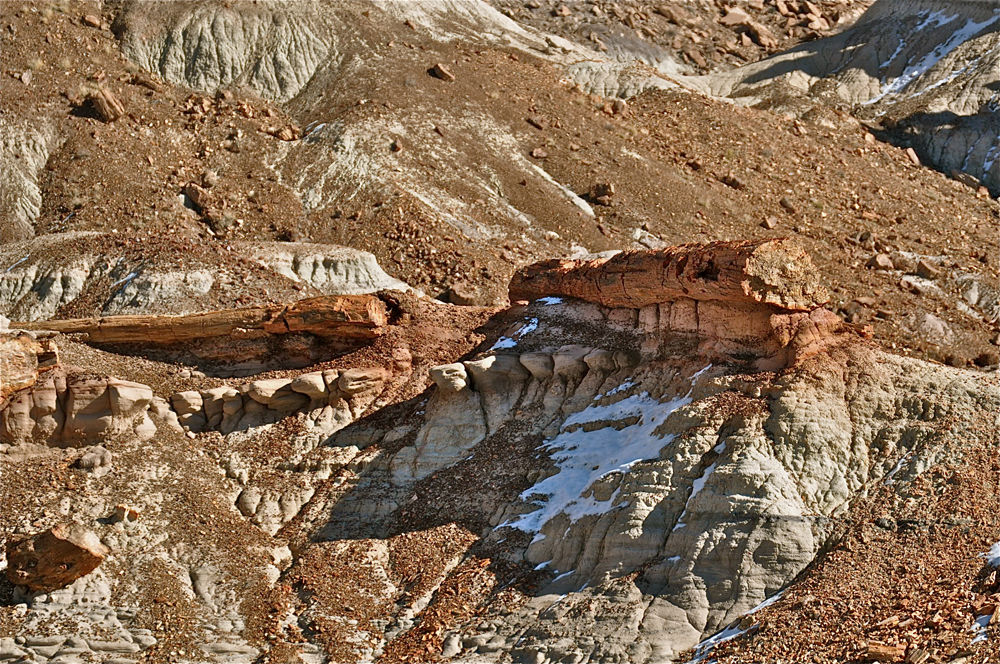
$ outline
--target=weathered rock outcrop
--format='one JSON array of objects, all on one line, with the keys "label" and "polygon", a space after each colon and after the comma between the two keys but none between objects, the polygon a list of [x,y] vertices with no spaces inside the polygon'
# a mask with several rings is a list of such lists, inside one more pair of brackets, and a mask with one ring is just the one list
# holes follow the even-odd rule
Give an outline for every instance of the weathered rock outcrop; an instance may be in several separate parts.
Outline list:
[{"label": "weathered rock outcrop", "polygon": [[225,434],[278,421],[294,413],[303,412],[311,424],[327,435],[335,433],[361,415],[382,392],[390,374],[380,366],[304,373],[292,378],[264,379],[229,387],[225,386],[202,391],[179,392],[172,395],[170,401],[182,427],[190,431],[218,430]]},{"label": "weathered rock outcrop", "polygon": [[[146,494],[112,496],[89,509],[109,546],[155,547],[145,560],[168,566],[163,578],[181,578],[192,610],[220,625],[200,648],[246,661],[259,650],[240,641],[244,628],[228,612],[239,603],[235,572],[212,560],[200,542],[218,532],[268,538],[268,566],[257,563],[260,576],[313,591],[287,599],[285,624],[319,635],[326,624],[345,648],[316,638],[307,662],[333,651],[339,661],[365,661],[415,640],[456,661],[669,661],[792,583],[834,542],[838,525],[868,490],[918,482],[934,464],[961,464],[964,442],[982,435],[975,423],[1000,407],[1000,397],[988,376],[888,354],[866,341],[822,327],[831,315],[821,307],[793,312],[729,286],[717,300],[692,276],[687,294],[665,302],[648,286],[653,303],[635,309],[549,295],[496,315],[492,329],[507,331],[488,349],[413,373],[408,350],[379,367],[330,369],[175,393],[168,406],[153,399],[147,410],[173,413],[197,441],[182,472],[202,472],[196,484],[174,469],[181,446],[148,442],[149,454],[129,455],[126,442],[91,447],[70,465],[85,482],[101,481],[102,469],[128,463]],[[754,372],[746,365],[760,354],[734,354],[721,342],[758,316],[771,342],[811,351],[790,353],[781,373]],[[149,544],[169,520],[213,511],[213,521],[195,522],[195,544]],[[45,380],[16,394],[18,417],[5,413],[5,423],[31,418],[36,434],[44,429],[35,400]],[[185,497],[211,491],[220,508],[204,503],[170,512],[176,471]],[[431,390],[378,412],[404,381],[430,380]],[[541,586],[508,603],[511,582],[526,575]],[[134,630],[114,648],[146,648]],[[580,292],[571,270],[561,275],[564,292]],[[638,265],[654,264],[649,254],[627,256]],[[40,625],[42,609],[30,608],[28,622]],[[404,551],[399,547],[414,542],[435,542]]]},{"label": "weathered rock outcrop", "polygon": [[895,139],[914,146],[924,161],[947,173],[957,169],[983,181],[996,195],[1000,190],[1000,162],[997,145],[1000,123],[997,117],[995,90],[1000,77],[1000,4],[993,0],[938,1],[879,0],[853,26],[841,34],[799,46],[781,54],[729,72],[688,79],[684,83],[717,95],[731,97],[740,103],[796,112],[812,107],[816,101],[851,107],[860,116],[886,125]]},{"label": "weathered rock outcrop", "polygon": [[58,447],[81,446],[96,442],[111,440],[121,436],[135,436],[142,440],[149,440],[154,434],[157,428],[148,415],[154,400],[152,391],[147,385],[110,377],[98,377],[61,368],[46,373],[33,385],[16,393],[3,411],[3,423],[0,429],[0,442],[11,444],[34,442]]},{"label": "weathered rock outcrop", "polygon": [[49,591],[64,587],[95,570],[108,554],[108,550],[94,533],[77,524],[66,523],[29,537],[15,537],[8,539],[6,546],[7,565],[6,574],[11,583],[37,591]]},{"label": "weathered rock outcrop", "polygon": [[[109,316],[133,314],[183,315],[220,307],[207,304],[228,301],[265,304],[270,297],[285,302],[308,295],[358,295],[386,290],[408,291],[410,286],[386,274],[371,253],[345,247],[310,243],[233,241],[222,252],[212,247],[198,247],[206,253],[194,256],[183,241],[137,247],[140,251],[119,247],[115,236],[97,232],[68,232],[38,236],[29,241],[5,242],[0,246],[0,313],[15,320],[36,321],[57,317],[61,308],[74,308],[80,300],[93,300],[96,315]],[[110,245],[128,255],[111,258],[105,253]]]},{"label": "weathered rock outcrop", "polygon": [[5,221],[0,227],[0,243],[7,244],[32,237],[34,233],[33,223],[41,208],[42,196],[37,177],[47,161],[51,147],[56,141],[56,133],[53,127],[47,123],[34,126],[26,120],[13,121],[6,117],[0,124],[0,217]]},{"label": "weathered rock outcrop", "polygon": [[39,340],[30,334],[22,332],[18,333],[2,332],[0,336],[0,408],[6,407],[8,400],[14,393],[33,386],[38,379],[40,373],[53,368],[59,364],[58,349],[52,340]]}]

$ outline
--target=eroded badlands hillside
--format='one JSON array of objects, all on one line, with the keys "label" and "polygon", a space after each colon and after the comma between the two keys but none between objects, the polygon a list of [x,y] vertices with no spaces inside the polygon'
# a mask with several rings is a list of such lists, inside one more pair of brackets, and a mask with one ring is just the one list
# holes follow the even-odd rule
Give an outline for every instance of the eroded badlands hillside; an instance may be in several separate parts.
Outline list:
[{"label": "eroded badlands hillside", "polygon": [[1000,656],[999,359],[995,45],[1000,14],[997,2],[862,2],[634,3],[294,2],[32,2],[0,4],[1,94],[0,451],[0,662],[529,662],[804,661],[993,662]]}]

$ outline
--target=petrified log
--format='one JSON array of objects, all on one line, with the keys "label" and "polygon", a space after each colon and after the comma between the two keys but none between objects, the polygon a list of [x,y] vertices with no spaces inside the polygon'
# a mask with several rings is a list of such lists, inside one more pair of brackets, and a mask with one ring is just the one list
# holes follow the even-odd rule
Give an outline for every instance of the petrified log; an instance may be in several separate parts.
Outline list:
[{"label": "petrified log", "polygon": [[5,406],[10,396],[16,392],[34,385],[38,378],[39,373],[58,365],[58,351],[55,343],[50,340],[37,340],[27,334],[3,333],[0,337],[0,407]]},{"label": "petrified log", "polygon": [[97,568],[109,552],[94,533],[77,524],[61,524],[46,531],[30,536],[9,539],[6,546],[6,554],[8,562],[7,577],[13,584],[26,587],[33,591],[49,591],[64,587]]},{"label": "petrified log", "polygon": [[716,242],[706,244],[688,244],[652,251],[631,251],[596,260],[552,260],[534,264],[515,273],[509,286],[510,300],[537,298],[547,296],[569,296],[614,308],[637,308],[683,298],[704,301],[720,301],[767,304],[790,311],[810,311],[828,302],[828,295],[807,253],[786,238],[758,241]]},{"label": "petrified log", "polygon": [[213,337],[228,336],[239,330],[262,330],[271,334],[286,334],[292,332],[306,332],[325,337],[373,338],[381,334],[388,321],[387,306],[375,295],[346,295],[342,296],[327,296],[305,299],[284,307],[259,307],[218,311],[178,316],[135,315],[63,320],[53,320],[30,323],[11,323],[13,327],[25,329],[43,329],[66,333],[87,333],[91,342],[104,343],[146,343],[169,344]]},{"label": "petrified log", "polygon": [[356,295],[354,296],[318,297],[298,301],[286,307],[264,324],[264,330],[273,334],[306,332],[323,337],[342,337],[371,338],[377,336],[388,323],[388,314],[386,306],[378,297],[370,295]]}]

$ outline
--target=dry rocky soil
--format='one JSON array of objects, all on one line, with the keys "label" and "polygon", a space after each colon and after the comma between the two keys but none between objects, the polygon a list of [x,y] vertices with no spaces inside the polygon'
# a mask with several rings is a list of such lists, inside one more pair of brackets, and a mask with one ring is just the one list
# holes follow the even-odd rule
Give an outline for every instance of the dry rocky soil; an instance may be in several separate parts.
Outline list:
[{"label": "dry rocky soil", "polygon": [[366,2],[41,0],[0,2],[0,568],[0,663],[262,662],[993,662],[1000,658],[1000,283],[1000,4],[992,0],[753,0],[641,3],[463,0]]}]

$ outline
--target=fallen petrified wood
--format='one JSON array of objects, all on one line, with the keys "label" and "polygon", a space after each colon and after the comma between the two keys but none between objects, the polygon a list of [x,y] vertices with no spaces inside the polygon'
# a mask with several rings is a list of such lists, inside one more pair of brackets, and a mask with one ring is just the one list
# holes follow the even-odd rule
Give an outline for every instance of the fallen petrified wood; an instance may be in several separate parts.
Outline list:
[{"label": "fallen petrified wood", "polygon": [[6,553],[8,564],[6,574],[11,583],[28,588],[33,591],[49,591],[64,587],[97,568],[109,552],[94,533],[77,524],[62,524],[32,536],[13,537],[6,543]]},{"label": "fallen petrified wood", "polygon": [[777,370],[839,342],[845,329],[842,319],[822,307],[829,297],[807,253],[786,239],[689,244],[652,251],[630,251],[595,260],[552,260],[527,267],[514,274],[509,289],[511,300],[528,300],[548,296],[567,296],[595,303],[612,310],[638,310],[635,314],[617,315],[617,321],[633,319],[646,337],[642,346],[651,353],[681,333],[702,337],[701,352],[753,359],[758,369]]},{"label": "fallen petrified wood", "polygon": [[63,320],[53,320],[30,323],[13,322],[10,326],[22,329],[43,329],[66,333],[87,333],[91,342],[98,343],[148,343],[167,344],[230,335],[239,330],[258,330],[277,335],[299,332],[306,332],[322,337],[344,337],[356,339],[368,339],[380,336],[388,322],[388,312],[385,304],[375,295],[346,295],[309,298],[283,307],[258,307],[210,312],[178,316],[132,315]]},{"label": "fallen petrified wood", "polygon": [[557,295],[573,297],[614,308],[637,308],[683,298],[699,301],[769,304],[790,311],[812,311],[827,302],[828,296],[807,253],[787,239],[753,241],[715,242],[707,244],[687,244],[654,251],[630,251],[595,260],[552,260],[534,264],[515,273],[509,287],[511,301]]},{"label": "fallen petrified wood", "polygon": [[121,118],[125,111],[124,106],[120,100],[112,93],[109,90],[102,88],[88,95],[87,99],[92,105],[97,113],[104,122],[113,122]]}]

